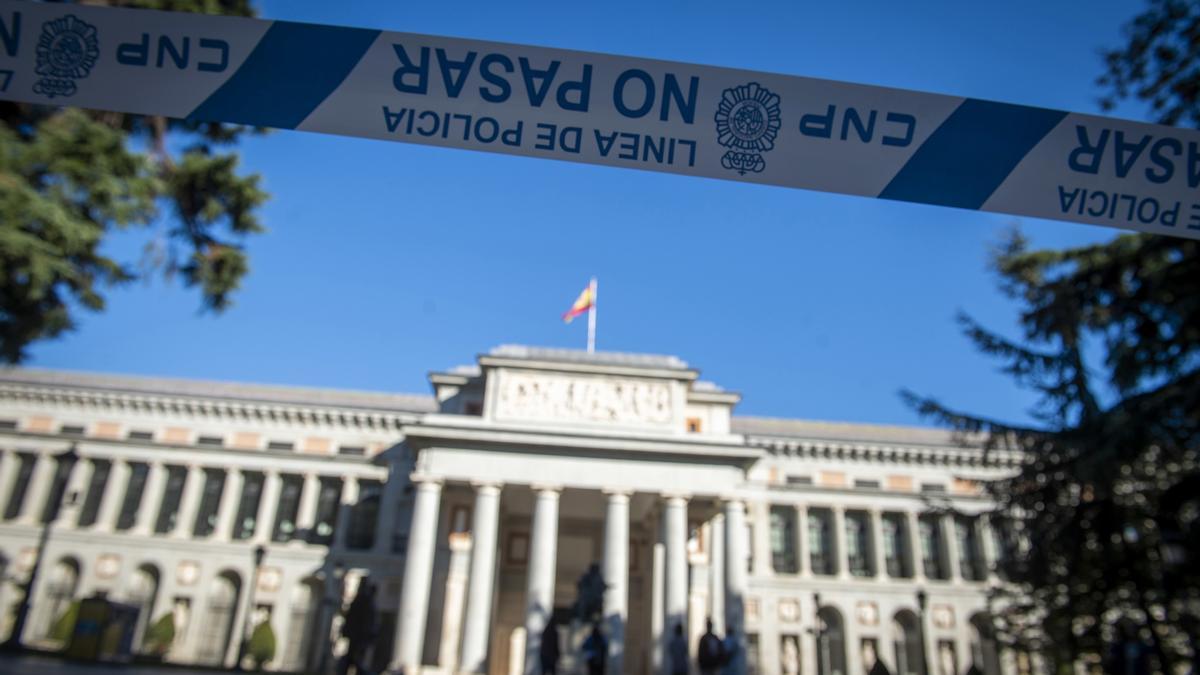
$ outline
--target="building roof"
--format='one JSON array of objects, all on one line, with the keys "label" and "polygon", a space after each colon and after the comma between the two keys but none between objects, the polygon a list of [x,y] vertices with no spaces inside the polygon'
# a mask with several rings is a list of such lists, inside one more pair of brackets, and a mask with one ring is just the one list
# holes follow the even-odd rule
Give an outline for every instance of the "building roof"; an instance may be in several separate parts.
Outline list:
[{"label": "building roof", "polygon": [[9,383],[39,386],[81,388],[114,393],[196,397],[266,403],[368,409],[393,412],[433,413],[437,408],[436,400],[430,395],[405,394],[253,384],[191,379],[164,378],[69,371],[17,368],[2,368],[0,372],[0,383]]},{"label": "building roof", "polygon": [[750,436],[843,442],[848,443],[870,443],[962,446],[963,437],[953,431],[938,428],[821,421],[781,418],[742,416],[734,416],[731,421],[732,432]]},{"label": "building roof", "polygon": [[509,344],[496,347],[488,352],[488,356],[510,359],[548,361],[645,368],[681,370],[689,370],[688,364],[674,355],[616,352],[598,352],[590,353],[585,350],[539,347]]}]

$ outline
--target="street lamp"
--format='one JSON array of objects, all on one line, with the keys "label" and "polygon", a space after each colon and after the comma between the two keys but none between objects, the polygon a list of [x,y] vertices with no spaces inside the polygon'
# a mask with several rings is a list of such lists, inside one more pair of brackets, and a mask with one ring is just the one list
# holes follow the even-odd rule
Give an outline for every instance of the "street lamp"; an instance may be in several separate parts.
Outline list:
[{"label": "street lamp", "polygon": [[813,631],[817,653],[818,667],[818,674],[825,675],[828,671],[828,660],[827,647],[822,644],[823,632],[822,620],[820,615],[821,603],[821,596],[819,592],[814,592],[813,596],[814,600],[814,615],[815,621]]},{"label": "street lamp", "polygon": [[[22,599],[17,609],[10,635],[0,648],[3,652],[18,652],[24,649],[22,639],[31,606],[32,596],[40,570],[46,546],[49,540],[53,523],[57,516],[69,478],[69,473],[62,478],[61,487],[56,485],[50,497],[51,501],[43,514],[44,522],[35,551],[35,556],[32,568],[23,586]],[[72,466],[80,458],[74,443],[69,448],[55,457],[59,467]],[[74,491],[65,494],[67,506],[73,505],[77,496]]]},{"label": "street lamp", "polygon": [[332,624],[338,610],[340,610],[345,591],[345,576],[346,568],[342,560],[337,559],[332,567],[334,596],[327,593],[323,601],[325,608],[322,621],[317,622],[316,631],[322,631],[315,640],[320,650],[320,661],[317,673],[326,674],[334,642],[330,635]]},{"label": "street lamp", "polygon": [[234,666],[234,671],[243,671],[242,665],[253,629],[251,625],[254,608],[254,598],[259,579],[261,566],[266,554],[266,548],[261,544],[254,547],[252,552],[254,565],[254,569],[248,593],[245,614],[243,620],[243,629],[236,662]]},{"label": "street lamp", "polygon": [[922,588],[917,590],[916,594],[919,611],[920,634],[921,640],[920,650],[921,660],[921,671],[922,675],[928,675],[928,658],[927,649],[928,645],[926,620],[927,592]]}]

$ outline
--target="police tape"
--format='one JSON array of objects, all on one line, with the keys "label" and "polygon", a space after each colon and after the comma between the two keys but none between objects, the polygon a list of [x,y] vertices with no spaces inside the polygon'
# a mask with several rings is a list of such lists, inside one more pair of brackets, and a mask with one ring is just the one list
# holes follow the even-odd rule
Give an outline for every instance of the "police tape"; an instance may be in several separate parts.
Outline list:
[{"label": "police tape", "polygon": [[0,99],[328,133],[782,186],[1068,221],[1200,239],[1200,132],[999,102],[774,74],[554,49],[382,31],[230,17],[0,0]]}]

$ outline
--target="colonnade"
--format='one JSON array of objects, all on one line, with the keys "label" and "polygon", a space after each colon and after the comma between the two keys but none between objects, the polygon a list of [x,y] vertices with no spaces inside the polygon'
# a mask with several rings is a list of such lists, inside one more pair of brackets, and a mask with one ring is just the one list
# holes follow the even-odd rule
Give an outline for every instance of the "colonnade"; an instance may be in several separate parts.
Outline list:
[{"label": "colonnade", "polygon": [[[443,481],[426,476],[413,475],[416,494],[409,537],[392,668],[408,673],[419,672],[425,637],[429,595],[436,549],[436,536]],[[460,643],[458,670],[471,673],[485,673],[492,616],[501,484],[474,483],[475,501],[468,593]],[[533,499],[526,573],[524,616],[524,674],[539,674],[540,639],[553,611],[562,485],[532,485]],[[661,551],[662,565],[652,565],[652,630],[664,645],[676,625],[686,625],[688,610],[688,495],[677,494],[660,495],[660,536],[653,549]],[[629,600],[630,490],[604,489],[604,543],[601,567],[607,588],[603,599],[603,620],[608,640],[608,672],[624,673]],[[721,592],[726,625],[743,627],[742,609],[748,581],[745,544],[745,504],[739,499],[723,501],[725,572]]]}]

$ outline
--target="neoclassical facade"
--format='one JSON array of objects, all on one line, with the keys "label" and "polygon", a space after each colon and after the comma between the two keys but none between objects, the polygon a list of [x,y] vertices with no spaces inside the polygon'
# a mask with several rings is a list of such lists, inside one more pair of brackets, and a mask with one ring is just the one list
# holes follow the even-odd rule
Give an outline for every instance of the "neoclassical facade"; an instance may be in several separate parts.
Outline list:
[{"label": "neoclassical facade", "polygon": [[664,673],[667,639],[681,625],[693,652],[708,617],[721,636],[732,630],[741,639],[744,669],[751,673],[861,675],[880,658],[891,672],[958,675],[973,666],[990,675],[1026,672],[1028,663],[998,650],[990,636],[987,595],[998,550],[983,513],[990,507],[978,483],[1011,470],[1018,458],[964,447],[943,431],[736,416],[738,395],[699,379],[698,371],[676,357],[503,346],[479,356],[474,364],[429,374],[433,395],[396,395],[17,369],[0,372],[0,638],[6,637],[44,537],[24,642],[53,647],[58,620],[74,600],[99,594],[139,608],[134,649],[145,649],[150,625],[166,621],[176,629],[164,657],[178,663],[233,665],[243,635],[265,621],[277,638],[274,671],[324,671],[337,658],[340,611],[366,577],[377,587],[382,631],[370,657],[375,667],[414,673],[538,673],[538,650],[548,622],[556,624],[568,673],[589,627],[573,611],[580,581],[594,566],[606,585],[599,622],[608,639],[610,673]]}]

